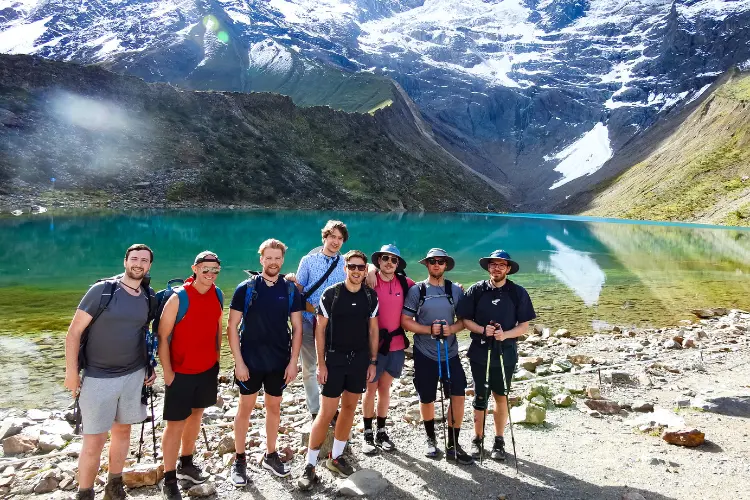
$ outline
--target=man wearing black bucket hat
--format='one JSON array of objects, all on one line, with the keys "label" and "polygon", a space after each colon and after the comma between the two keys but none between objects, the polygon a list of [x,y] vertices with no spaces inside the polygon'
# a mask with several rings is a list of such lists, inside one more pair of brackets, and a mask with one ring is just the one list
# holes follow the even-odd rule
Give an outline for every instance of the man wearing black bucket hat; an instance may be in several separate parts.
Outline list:
[{"label": "man wearing black bucket hat", "polygon": [[463,296],[463,290],[457,285],[444,278],[444,273],[452,269],[456,262],[442,249],[433,247],[420,262],[426,266],[429,274],[428,279],[418,283],[409,290],[403,309],[401,324],[404,329],[414,333],[414,383],[420,399],[420,410],[427,436],[425,456],[432,458],[438,457],[434,420],[436,393],[439,382],[441,386],[441,408],[444,396],[449,398],[448,414],[450,421],[447,426],[446,458],[463,465],[473,464],[473,460],[460,446],[458,440],[464,410],[466,379],[458,354],[458,344],[455,334],[463,329],[463,322],[455,319],[455,305]]},{"label": "man wearing black bucket hat", "polygon": [[[390,390],[393,379],[401,376],[405,358],[404,349],[410,344],[401,325],[401,315],[406,295],[409,289],[415,283],[404,274],[406,263],[395,245],[388,244],[382,246],[380,250],[372,254],[371,259],[373,265],[367,281],[373,280],[370,286],[377,292],[379,307],[378,321],[379,333],[379,351],[375,379],[369,383],[363,400],[364,436],[362,451],[366,454],[374,453],[377,447],[390,452],[396,448],[386,432],[386,422],[390,399]],[[372,422],[377,417],[377,433],[373,435]],[[376,393],[378,397],[377,415],[375,409]]]},{"label": "man wearing black bucket hat", "polygon": [[[484,422],[488,403],[488,389],[491,389],[495,402],[494,424],[495,428],[495,438],[491,454],[493,459],[505,460],[504,439],[504,430],[508,417],[507,393],[518,358],[517,349],[517,338],[526,333],[530,321],[536,317],[529,295],[523,287],[507,279],[507,276],[519,272],[519,265],[503,250],[497,250],[479,260],[480,266],[489,273],[489,279],[478,282],[471,286],[457,306],[456,315],[463,319],[464,325],[471,333],[472,340],[468,353],[471,364],[472,375],[475,381],[474,418],[475,437],[472,441],[472,456],[480,459],[483,449]],[[504,378],[501,366],[506,370]]]}]

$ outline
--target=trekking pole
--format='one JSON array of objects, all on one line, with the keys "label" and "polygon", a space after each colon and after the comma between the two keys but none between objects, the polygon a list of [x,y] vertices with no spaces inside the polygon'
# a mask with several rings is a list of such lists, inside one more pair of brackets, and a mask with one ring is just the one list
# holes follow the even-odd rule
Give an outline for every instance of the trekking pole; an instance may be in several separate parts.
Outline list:
[{"label": "trekking pole", "polygon": [[503,342],[501,339],[500,344],[500,361],[506,400],[507,411],[512,443],[515,466],[518,475],[518,460],[516,451],[516,447],[514,437],[512,420],[511,415],[511,408],[509,398],[509,385],[506,374],[505,369],[503,354]]},{"label": "trekking pole", "polygon": [[441,410],[443,422],[444,449],[447,449],[447,436],[445,424],[446,420],[445,420],[444,397],[444,387],[442,375],[441,356],[441,352],[440,337],[436,337],[435,339],[437,343],[437,351],[438,373],[440,385],[441,403]]},{"label": "trekking pole", "polygon": [[137,463],[140,463],[141,456],[142,452],[142,448],[144,441],[144,430],[146,418],[142,423],[140,435],[139,445],[137,455]]},{"label": "trekking pole", "polygon": [[157,451],[155,430],[155,426],[154,403],[154,393],[153,387],[149,386],[150,398],[151,420],[152,431],[153,449],[153,458],[155,462],[157,459]]},{"label": "trekking pole", "polygon": [[489,380],[490,372],[491,355],[494,345],[494,337],[489,341],[490,344],[488,348],[486,372],[485,377],[485,406],[483,414],[482,427],[481,449],[480,454],[480,465],[483,460],[486,429],[486,418],[489,404],[490,386]]},{"label": "trekking pole", "polygon": [[456,462],[458,462],[458,446],[454,424],[452,397],[452,385],[449,362],[449,349],[447,344],[444,339],[444,327],[448,324],[444,321],[440,323],[440,332],[441,342],[445,350],[446,370],[448,386],[449,400],[449,417],[451,421],[452,436],[454,445],[454,454]]},{"label": "trekking pole", "polygon": [[202,433],[203,435],[206,448],[207,451],[210,451],[209,443],[207,438],[207,434],[205,429],[206,428],[202,427]]}]

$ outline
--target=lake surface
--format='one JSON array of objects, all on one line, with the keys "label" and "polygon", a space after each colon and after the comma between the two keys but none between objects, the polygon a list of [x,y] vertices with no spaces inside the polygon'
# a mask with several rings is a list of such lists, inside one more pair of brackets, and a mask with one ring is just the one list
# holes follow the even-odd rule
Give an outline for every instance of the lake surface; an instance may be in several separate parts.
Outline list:
[{"label": "lake surface", "polygon": [[587,334],[607,325],[636,326],[662,326],[693,318],[691,307],[729,307],[750,308],[750,231],[744,229],[563,219],[551,217],[503,216],[464,214],[394,214],[274,211],[151,211],[147,212],[24,215],[0,220],[0,382],[6,389],[0,393],[0,407],[45,405],[66,400],[62,386],[64,333],[80,297],[94,280],[121,272],[124,250],[135,241],[148,244],[156,252],[152,272],[154,288],[161,289],[169,278],[188,276],[194,255],[207,248],[218,253],[223,265],[218,283],[228,295],[244,277],[243,268],[259,269],[257,247],[266,238],[275,237],[289,245],[284,271],[294,272],[301,257],[321,242],[320,229],[330,217],[345,221],[351,234],[343,250],[357,248],[369,255],[385,243],[396,243],[408,263],[407,273],[417,281],[426,277],[426,269],[417,262],[433,246],[444,247],[456,260],[456,267],[447,277],[467,286],[486,277],[477,260],[498,247],[507,250],[519,263],[522,270],[511,278],[528,289],[538,314],[537,322],[555,328],[567,328],[575,334]]}]

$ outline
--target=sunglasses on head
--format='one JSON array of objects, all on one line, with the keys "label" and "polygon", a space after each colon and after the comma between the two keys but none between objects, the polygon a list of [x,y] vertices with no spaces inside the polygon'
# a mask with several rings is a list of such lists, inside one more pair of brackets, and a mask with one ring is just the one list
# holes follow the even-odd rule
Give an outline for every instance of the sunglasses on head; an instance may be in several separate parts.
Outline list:
[{"label": "sunglasses on head", "polygon": [[391,262],[395,264],[399,264],[399,258],[395,256],[383,255],[381,257],[381,261],[385,263]]},{"label": "sunglasses on head", "polygon": [[368,265],[364,264],[355,264],[351,263],[346,265],[347,269],[351,271],[357,270],[360,271],[365,271]]},{"label": "sunglasses on head", "polygon": [[220,268],[216,267],[202,267],[200,271],[201,271],[201,274],[206,274],[211,273],[217,275],[220,273]]},{"label": "sunglasses on head", "polygon": [[446,259],[434,258],[431,258],[427,259],[428,264],[433,265],[442,265],[446,263]]}]

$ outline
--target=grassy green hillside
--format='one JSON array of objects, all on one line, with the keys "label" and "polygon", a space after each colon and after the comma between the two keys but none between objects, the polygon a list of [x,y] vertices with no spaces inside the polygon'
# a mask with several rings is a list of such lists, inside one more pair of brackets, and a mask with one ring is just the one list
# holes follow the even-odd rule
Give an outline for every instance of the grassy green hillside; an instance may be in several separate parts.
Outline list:
[{"label": "grassy green hillside", "polygon": [[750,75],[737,72],[732,75],[696,108],[681,125],[646,158],[615,178],[597,186],[595,194],[582,214],[639,219],[698,222],[746,226],[750,225]]}]

